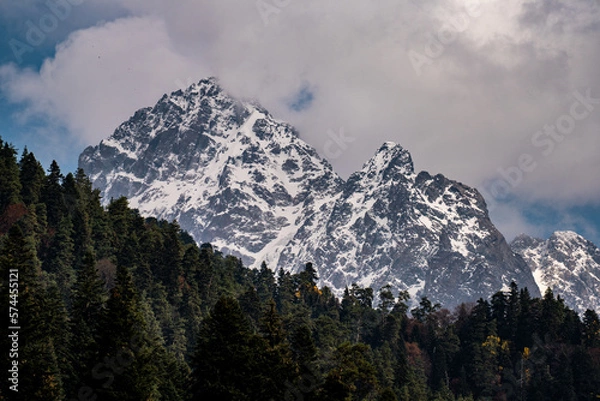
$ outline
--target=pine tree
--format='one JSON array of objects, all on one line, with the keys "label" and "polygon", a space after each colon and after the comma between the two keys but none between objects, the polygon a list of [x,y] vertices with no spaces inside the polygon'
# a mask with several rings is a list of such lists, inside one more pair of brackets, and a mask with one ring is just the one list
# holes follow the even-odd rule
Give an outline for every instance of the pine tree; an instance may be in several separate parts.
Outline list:
[{"label": "pine tree", "polygon": [[392,309],[395,303],[395,298],[392,292],[392,288],[390,284],[387,284],[380,289],[379,294],[379,309],[382,311],[383,315],[387,315]]},{"label": "pine tree", "polygon": [[69,218],[63,218],[59,224],[55,235],[53,236],[51,244],[45,255],[45,260],[42,266],[44,270],[51,274],[59,286],[65,303],[70,303],[70,290],[75,280],[74,257],[74,252],[75,248],[73,238],[73,226]]},{"label": "pine tree", "polygon": [[548,287],[543,297],[541,304],[541,314],[539,324],[540,332],[545,332],[545,340],[548,342],[556,341],[560,334],[559,331],[564,320],[565,310],[564,301],[559,297],[555,299],[552,289]]},{"label": "pine tree", "polygon": [[502,338],[506,338],[510,337],[511,333],[511,329],[509,325],[508,318],[508,300],[506,295],[503,291],[499,291],[492,296],[491,300],[492,318],[496,320],[498,332]]},{"label": "pine tree", "polygon": [[76,176],[70,173],[65,178],[63,182],[63,187],[66,207],[73,226],[74,256],[74,266],[78,267],[82,266],[84,253],[88,247],[92,246],[92,231],[90,214],[89,210],[91,200],[93,196],[93,192],[91,188],[91,184],[81,169],[79,169]]},{"label": "pine tree", "polygon": [[258,296],[257,292],[255,288],[250,285],[245,292],[239,296],[238,300],[242,309],[244,313],[250,320],[253,326],[257,327],[261,316],[261,302]]},{"label": "pine tree", "polygon": [[45,315],[42,319],[47,323],[46,335],[53,339],[53,343],[56,356],[57,364],[60,370],[61,378],[66,393],[68,394],[73,391],[78,382],[74,362],[77,357],[77,353],[73,351],[72,346],[73,339],[72,328],[64,298],[63,293],[56,282],[44,274],[45,289],[44,310]]},{"label": "pine tree", "polygon": [[306,367],[313,363],[317,356],[317,349],[310,329],[307,324],[302,324],[293,331],[290,340],[291,344],[290,344],[294,359],[300,367]]},{"label": "pine tree", "polygon": [[433,313],[441,309],[441,305],[438,303],[434,304],[424,295],[419,303],[419,307],[414,308],[410,311],[413,317],[423,323],[426,322],[428,317]]},{"label": "pine tree", "polygon": [[159,398],[159,388],[161,384],[155,379],[160,373],[159,364],[163,361],[157,360],[157,354],[163,354],[159,344],[153,339],[148,336],[148,327],[141,310],[140,299],[133,283],[132,275],[126,267],[117,266],[116,282],[107,302],[107,308],[99,334],[100,357],[104,363],[99,366],[95,366],[92,372],[94,378],[100,380],[98,394],[101,399],[126,401],[153,399]]},{"label": "pine tree", "polygon": [[60,168],[56,161],[53,161],[50,168],[41,192],[41,200],[46,205],[48,225],[53,228],[56,228],[67,213],[62,184],[62,180],[64,177],[61,172]]},{"label": "pine tree", "polygon": [[312,263],[305,263],[305,269],[299,274],[300,284],[309,287],[315,287],[318,280],[318,276],[317,272]]},{"label": "pine tree", "polygon": [[268,268],[265,262],[263,261],[260,268],[255,276],[255,280],[254,285],[256,288],[257,294],[261,301],[262,302],[266,302],[270,299],[274,299],[276,294],[277,286],[274,274],[272,270]]},{"label": "pine tree", "polygon": [[588,309],[584,312],[583,325],[583,337],[585,346],[589,348],[595,348],[600,347],[600,319],[597,313],[593,310]]},{"label": "pine tree", "polygon": [[517,284],[513,281],[510,285],[510,290],[508,296],[508,302],[506,314],[506,329],[501,333],[503,337],[510,341],[514,342],[516,341],[516,337],[519,319],[521,314],[519,292]]},{"label": "pine tree", "polygon": [[185,278],[185,284],[182,289],[182,300],[179,308],[179,312],[185,324],[185,330],[188,340],[186,352],[186,356],[192,354],[195,347],[195,342],[199,332],[200,325],[202,318],[202,302],[200,298],[199,286],[196,280],[196,276],[200,261],[200,252],[196,244],[187,245],[182,262],[182,267]]},{"label": "pine tree", "polygon": [[324,400],[354,400],[358,401],[368,399],[373,396],[378,386],[375,369],[372,363],[372,357],[370,348],[363,344],[357,344],[343,343],[336,351],[334,355],[334,364],[332,369],[327,373],[323,387],[323,392],[322,396]]},{"label": "pine tree", "polygon": [[21,194],[23,201],[26,205],[35,205],[39,203],[42,189],[45,179],[45,172],[40,162],[36,160],[34,154],[25,149],[19,163],[20,171],[20,179],[22,186]]},{"label": "pine tree", "polygon": [[216,278],[214,257],[215,255],[212,246],[209,244],[202,244],[200,248],[198,269],[196,271],[195,280],[198,285],[198,292],[201,300],[208,305],[212,305],[213,301]]},{"label": "pine tree", "polygon": [[[112,232],[108,216],[101,203],[100,191],[97,189],[92,189],[91,183],[81,169],[76,176],[78,184],[82,190],[85,209],[89,218],[89,226],[92,244],[91,245],[95,252],[98,260],[112,256],[114,251],[111,247]],[[87,247],[83,249],[84,253]]]},{"label": "pine tree", "polygon": [[518,320],[515,340],[517,349],[520,353],[527,347],[531,347],[533,344],[533,334],[535,330],[536,319],[534,307],[535,303],[531,298],[530,294],[527,288],[523,288],[520,292],[519,298],[520,312]]},{"label": "pine tree", "polygon": [[0,137],[0,216],[9,205],[19,203],[21,200],[21,186],[19,170],[16,157],[16,151],[10,144],[3,142]]},{"label": "pine tree", "polygon": [[265,388],[268,394],[275,399],[283,399],[285,394],[285,384],[294,382],[296,378],[297,366],[293,361],[292,352],[289,344],[287,340],[287,334],[284,329],[282,320],[277,311],[275,302],[272,299],[268,304],[265,312],[260,320],[259,330],[262,336],[266,341],[268,345],[264,352],[264,357],[270,369],[264,373],[267,378],[265,385],[269,382],[271,389]]},{"label": "pine tree", "polygon": [[203,322],[197,342],[197,348],[193,358],[192,384],[193,400],[254,400],[275,398],[276,394],[271,394],[272,389],[285,383],[273,383],[269,373],[271,368],[264,351],[270,347],[266,340],[254,333],[250,324],[244,315],[237,301],[232,298],[222,297],[217,302],[209,315]]},{"label": "pine tree", "polygon": [[296,293],[297,287],[290,273],[280,269],[278,272],[277,284],[276,301],[277,306],[279,311],[284,315],[290,311],[292,306],[295,301],[296,297]]},{"label": "pine tree", "polygon": [[[62,312],[48,309],[48,296],[42,281],[40,263],[36,255],[35,243],[32,237],[25,237],[20,227],[16,224],[10,230],[2,245],[0,256],[0,270],[3,277],[8,277],[9,269],[18,271],[19,284],[18,311],[19,316],[18,323],[21,328],[19,332],[19,349],[18,353],[19,367],[19,396],[27,400],[55,401],[64,398],[63,379],[55,346],[56,342],[66,340],[61,338],[54,338],[56,316]],[[9,383],[2,380],[2,394],[10,394],[5,386]],[[3,365],[6,369],[8,360],[3,358]],[[3,301],[9,298],[3,295]]]},{"label": "pine tree", "polygon": [[179,236],[182,228],[175,222],[166,226],[163,230],[163,247],[160,253],[160,260],[156,270],[154,276],[163,283],[168,290],[169,296],[169,300],[173,302],[178,302],[181,297],[180,280],[183,276],[182,263],[184,251]]},{"label": "pine tree", "polygon": [[77,356],[74,360],[75,370],[78,374],[79,383],[90,382],[93,367],[100,359],[100,350],[98,345],[100,326],[104,319],[104,306],[108,297],[104,288],[104,284],[100,278],[96,266],[95,256],[92,249],[88,248],[85,254],[82,267],[77,273],[77,278],[72,291],[72,316],[73,338],[72,344],[73,352]]}]

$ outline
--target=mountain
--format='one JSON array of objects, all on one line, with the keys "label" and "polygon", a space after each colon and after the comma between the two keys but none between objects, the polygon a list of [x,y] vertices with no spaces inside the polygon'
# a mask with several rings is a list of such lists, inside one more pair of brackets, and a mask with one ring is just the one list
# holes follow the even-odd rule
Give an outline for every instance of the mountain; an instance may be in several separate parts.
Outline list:
[{"label": "mountain", "polygon": [[175,219],[200,242],[210,242],[224,252],[239,256],[248,264],[268,258],[267,250],[274,252],[296,232],[299,222],[304,221],[341,190],[343,181],[313,148],[298,138],[296,131],[289,125],[274,119],[266,110],[250,102],[241,102],[226,95],[214,79],[207,79],[187,89],[164,96],[154,107],[140,110],[128,121],[120,126],[110,138],[101,142],[99,146],[86,149],[78,161],[102,193],[105,200],[125,196],[129,198],[131,205],[145,214],[171,220]]},{"label": "mountain", "polygon": [[376,288],[388,282],[399,288],[408,288],[411,295],[424,294],[447,305],[455,305],[465,300],[475,300],[498,291],[513,280],[536,291],[536,285],[524,262],[514,255],[503,237],[493,225],[488,216],[484,199],[476,190],[440,175],[432,176],[425,172],[415,174],[410,154],[400,146],[388,142],[381,147],[373,158],[349,178],[328,217],[320,219],[320,224],[306,223],[282,254],[281,265],[292,265],[297,256],[312,261],[319,267],[322,281],[337,289],[354,282]]},{"label": "mountain", "polygon": [[524,235],[518,236],[511,244],[511,248],[523,257],[530,267],[537,284],[543,294],[549,287],[557,295],[561,296],[569,306],[581,313],[588,309],[600,310],[600,249],[594,244],[575,232],[567,231],[561,231],[553,233],[548,240],[539,239]]},{"label": "mountain", "polygon": [[300,139],[293,127],[277,120],[255,102],[234,99],[221,88],[216,79],[211,78],[161,98],[154,107],[139,110],[108,139],[82,153],[78,162],[102,193],[104,200],[124,196],[144,214],[179,222],[199,242],[210,242],[222,251],[239,256],[247,265],[258,266],[263,260],[271,267],[298,271],[309,260],[318,268],[322,284],[329,285],[338,293],[353,282],[376,289],[388,283],[399,289],[408,289],[413,296],[425,295],[448,306],[489,296],[514,280],[522,287],[528,286],[534,296],[539,294],[531,271],[522,258],[514,253],[490,220],[484,199],[476,190],[440,175],[432,176],[426,172],[415,173],[409,151],[391,142],[385,143],[363,167],[344,181],[312,147]]}]

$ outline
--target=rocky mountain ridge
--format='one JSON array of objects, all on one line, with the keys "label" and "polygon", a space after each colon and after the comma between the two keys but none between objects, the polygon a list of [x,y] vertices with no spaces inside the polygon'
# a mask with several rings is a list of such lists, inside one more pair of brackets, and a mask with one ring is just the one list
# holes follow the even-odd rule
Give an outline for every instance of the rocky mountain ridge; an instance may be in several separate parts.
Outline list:
[{"label": "rocky mountain ridge", "polygon": [[301,139],[293,127],[276,119],[256,103],[234,99],[221,88],[217,80],[211,78],[161,98],[154,107],[139,110],[109,138],[83,152],[78,162],[102,193],[104,200],[125,196],[144,214],[179,222],[199,242],[210,242],[222,251],[241,257],[246,265],[257,266],[265,260],[269,267],[296,271],[310,260],[318,268],[321,284],[329,285],[338,293],[353,282],[376,289],[390,282],[397,289],[407,289],[414,298],[424,294],[448,307],[491,295],[514,281],[539,296],[538,289],[530,268],[511,248],[489,219],[485,201],[476,190],[440,175],[415,172],[409,151],[393,143],[385,143],[363,167],[344,181],[315,150]]},{"label": "rocky mountain ridge", "polygon": [[529,264],[541,294],[549,288],[556,294],[561,296],[569,306],[582,313],[589,308],[600,310],[600,249],[594,244],[575,232],[569,231],[559,231],[554,233],[546,240],[535,238],[525,235],[520,235],[511,242],[511,248],[522,257]]}]

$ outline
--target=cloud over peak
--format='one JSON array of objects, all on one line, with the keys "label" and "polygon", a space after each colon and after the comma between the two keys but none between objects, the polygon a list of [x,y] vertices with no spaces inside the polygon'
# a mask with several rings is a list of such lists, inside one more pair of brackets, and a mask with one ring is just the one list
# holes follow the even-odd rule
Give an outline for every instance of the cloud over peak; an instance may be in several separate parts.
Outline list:
[{"label": "cloud over peak", "polygon": [[[543,2],[525,0],[381,1],[377,2],[349,1],[238,0],[169,2],[161,0],[107,0],[106,5],[127,10],[127,17],[73,33],[39,71],[23,70],[15,66],[1,66],[2,90],[14,101],[23,103],[29,112],[43,115],[61,123],[88,145],[110,135],[116,126],[139,108],[153,104],[163,94],[212,74],[218,76],[223,86],[235,96],[256,98],[276,116],[297,125],[301,136],[323,153],[332,132],[342,132],[354,139],[332,163],[346,177],[384,141],[393,140],[411,151],[417,168],[441,173],[478,187],[493,197],[495,188],[502,184],[509,193],[491,201],[504,202],[512,196],[526,203],[552,200],[568,206],[597,202],[600,197],[600,183],[594,178],[600,167],[600,105],[576,123],[568,135],[548,137],[555,142],[552,153],[534,143],[537,133],[569,116],[576,90],[600,98],[600,79],[596,73],[600,60],[600,8],[597,2],[582,0],[554,0]],[[522,170],[523,159],[537,167]],[[505,220],[517,227],[514,216]],[[521,176],[511,175],[517,167]]]}]

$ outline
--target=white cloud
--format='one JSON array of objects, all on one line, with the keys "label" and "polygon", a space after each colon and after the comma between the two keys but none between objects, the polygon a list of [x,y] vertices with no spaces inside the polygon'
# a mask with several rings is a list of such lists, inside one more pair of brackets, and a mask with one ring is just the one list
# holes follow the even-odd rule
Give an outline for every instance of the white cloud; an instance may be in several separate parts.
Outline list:
[{"label": "white cloud", "polygon": [[188,76],[202,73],[202,69],[177,53],[168,35],[163,21],[152,17],[121,19],[107,24],[73,33],[66,42],[59,45],[54,58],[46,60],[39,71],[19,70],[15,65],[6,65],[1,68],[2,88],[13,101],[26,103],[25,115],[44,115],[57,124],[64,124],[72,133],[90,144],[109,136],[119,124],[131,116],[136,109],[153,104],[164,93],[172,91],[179,80],[185,82]]},{"label": "white cloud", "polygon": [[[39,73],[4,66],[2,76],[10,81],[5,88],[13,99],[27,102],[31,111],[43,113],[65,123],[72,132],[91,144],[106,136],[139,107],[152,105],[161,94],[178,88],[176,83],[217,74],[226,88],[236,95],[258,98],[275,115],[296,125],[304,138],[323,154],[329,131],[343,131],[355,139],[333,164],[344,176],[357,169],[383,141],[394,140],[410,150],[418,167],[484,188],[483,183],[504,178],[500,173],[517,164],[521,154],[531,154],[538,166],[510,190],[526,202],[554,199],[566,205],[596,202],[600,197],[600,183],[595,176],[600,166],[599,145],[600,107],[578,124],[574,132],[546,157],[531,142],[533,135],[546,124],[553,124],[573,104],[572,91],[590,88],[594,96],[600,97],[600,80],[596,71],[600,60],[600,6],[585,0],[554,0],[542,3],[524,0],[401,1],[315,0],[214,1],[106,0],[126,9],[134,16],[75,33],[59,47],[55,58],[46,62]],[[291,96],[306,85],[315,93],[311,108],[297,113],[286,107]],[[419,76],[408,56],[410,50],[429,57]],[[507,227],[530,229],[518,215],[505,216]],[[442,36],[443,45],[431,41],[431,36]],[[256,4],[268,5],[262,15]],[[460,28],[452,33],[452,23]]]}]

